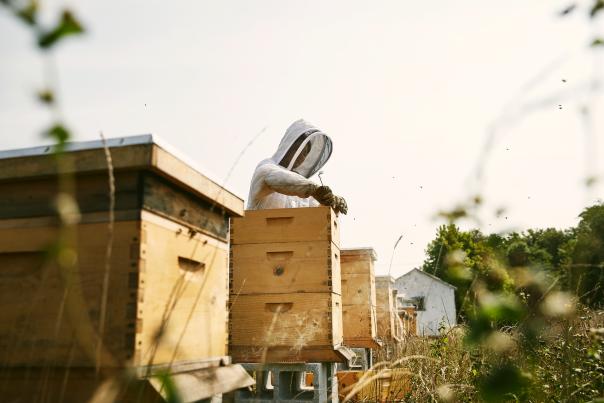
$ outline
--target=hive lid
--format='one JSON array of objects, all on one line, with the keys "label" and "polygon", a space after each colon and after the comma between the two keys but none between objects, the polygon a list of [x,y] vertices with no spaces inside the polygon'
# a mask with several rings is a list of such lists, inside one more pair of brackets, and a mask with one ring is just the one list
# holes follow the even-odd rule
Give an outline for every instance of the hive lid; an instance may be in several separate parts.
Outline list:
[{"label": "hive lid", "polygon": [[[107,139],[107,145],[111,152],[112,163],[115,170],[134,169],[145,169],[153,171],[180,185],[195,194],[218,204],[234,215],[243,216],[244,206],[242,199],[202,173],[195,167],[197,165],[152,134]],[[50,176],[58,174],[52,146],[39,146],[29,148],[0,151],[0,181]],[[71,173],[89,173],[107,170],[107,164],[103,143],[100,139],[92,141],[74,142],[66,144],[66,153],[72,157]]]},{"label": "hive lid", "polygon": [[341,249],[341,255],[343,256],[347,255],[351,256],[358,255],[365,255],[370,256],[373,261],[377,261],[377,254],[374,248],[370,247],[357,247],[355,248],[345,248]]}]

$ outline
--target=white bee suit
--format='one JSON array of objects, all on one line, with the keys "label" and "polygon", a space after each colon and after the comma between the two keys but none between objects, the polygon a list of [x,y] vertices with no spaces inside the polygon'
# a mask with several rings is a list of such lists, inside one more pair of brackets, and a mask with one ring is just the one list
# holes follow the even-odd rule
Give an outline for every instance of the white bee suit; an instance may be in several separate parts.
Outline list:
[{"label": "white bee suit", "polygon": [[320,204],[311,196],[319,186],[308,179],[322,168],[331,156],[332,148],[332,141],[327,135],[304,120],[300,119],[292,124],[286,131],[275,154],[271,157],[260,162],[256,168],[251,183],[247,208],[252,210],[281,208],[314,207]]}]

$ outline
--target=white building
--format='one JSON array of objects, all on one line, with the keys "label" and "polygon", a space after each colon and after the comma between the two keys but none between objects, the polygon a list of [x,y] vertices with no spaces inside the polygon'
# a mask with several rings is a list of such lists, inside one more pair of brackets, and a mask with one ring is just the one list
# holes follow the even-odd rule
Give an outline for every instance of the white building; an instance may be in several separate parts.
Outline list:
[{"label": "white building", "polygon": [[424,336],[439,335],[439,327],[444,326],[446,328],[456,325],[455,291],[456,287],[432,275],[418,269],[414,269],[395,280],[394,288],[398,290],[397,301],[399,307],[412,306],[416,306],[417,317],[416,322],[417,335]]}]

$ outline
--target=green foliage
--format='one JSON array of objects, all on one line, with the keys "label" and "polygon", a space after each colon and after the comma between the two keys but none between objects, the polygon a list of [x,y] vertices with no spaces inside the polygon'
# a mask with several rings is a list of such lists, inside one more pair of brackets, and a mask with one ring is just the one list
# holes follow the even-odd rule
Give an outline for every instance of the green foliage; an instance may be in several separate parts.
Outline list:
[{"label": "green foliage", "polygon": [[591,8],[589,13],[591,18],[594,18],[598,13],[604,9],[604,0],[595,0],[594,3]]},{"label": "green foliage", "polygon": [[488,402],[504,402],[513,399],[518,400],[519,396],[525,395],[527,387],[530,385],[531,376],[523,372],[516,366],[510,363],[506,363],[491,369],[491,371],[479,381],[479,386],[482,398]]},{"label": "green foliage", "polygon": [[479,230],[467,231],[461,231],[454,223],[438,227],[436,239],[429,244],[426,250],[427,257],[421,269],[429,273],[439,277],[457,287],[456,298],[456,306],[459,313],[462,308],[472,281],[477,273],[486,271],[485,260],[489,248],[483,241],[484,237]]},{"label": "green foliage", "polygon": [[49,49],[58,43],[62,39],[68,36],[80,34],[84,32],[83,27],[72,14],[68,9],[62,12],[61,20],[56,25],[55,27],[48,31],[43,32],[39,35],[38,42],[39,46],[44,49]]},{"label": "green foliage", "polygon": [[53,91],[46,89],[38,92],[37,96],[38,96],[39,101],[43,103],[48,105],[53,104],[55,100]]},{"label": "green foliage", "polygon": [[[34,0],[25,1],[11,0],[0,0],[0,4],[4,6],[16,16],[20,20],[26,23],[36,37],[40,49],[45,50],[51,49],[66,37],[80,34],[84,32],[84,28],[72,13],[72,12],[66,9],[62,11],[59,21],[53,28],[47,29],[40,25],[38,18],[39,6],[38,1]],[[71,135],[68,129],[62,123],[56,123],[44,131],[44,135],[52,139],[55,143],[55,150],[58,154],[63,151],[65,146]],[[50,85],[46,88],[38,92],[37,95],[38,100],[47,106],[51,106],[55,104],[54,91]]]},{"label": "green foliage", "polygon": [[45,135],[50,138],[55,142],[55,147],[57,152],[61,152],[64,151],[65,146],[70,137],[70,133],[69,130],[59,123],[60,124],[56,124],[46,131]]},{"label": "green foliage", "polygon": [[31,1],[22,8],[18,10],[17,15],[19,18],[27,24],[32,26],[36,24],[36,20],[38,8],[38,3],[35,1]]},{"label": "green foliage", "polygon": [[[599,203],[584,210],[580,215],[581,220],[578,226],[567,230],[548,229],[532,229],[518,233],[484,235],[478,230],[462,231],[452,222],[438,228],[435,239],[428,245],[422,269],[457,286],[456,301],[461,322],[467,326],[464,339],[466,348],[471,352],[471,366],[468,370],[473,374],[478,399],[489,402],[506,401],[588,401],[604,394],[604,368],[602,357],[604,335],[591,341],[585,323],[589,315],[576,318],[577,301],[599,310],[604,306],[604,204]],[[431,356],[438,357],[449,352],[449,338],[444,338],[432,343]]]},{"label": "green foliage", "polygon": [[604,307],[604,203],[600,203],[587,208],[579,215],[581,220],[577,228],[577,232],[576,241],[572,255],[572,262],[569,268],[568,274],[570,278],[570,286],[572,287],[583,302],[591,306],[600,307]]},{"label": "green foliage", "polygon": [[172,378],[169,373],[163,373],[156,376],[161,380],[161,385],[162,394],[164,397],[166,403],[182,403],[184,402],[180,395],[176,386]]}]

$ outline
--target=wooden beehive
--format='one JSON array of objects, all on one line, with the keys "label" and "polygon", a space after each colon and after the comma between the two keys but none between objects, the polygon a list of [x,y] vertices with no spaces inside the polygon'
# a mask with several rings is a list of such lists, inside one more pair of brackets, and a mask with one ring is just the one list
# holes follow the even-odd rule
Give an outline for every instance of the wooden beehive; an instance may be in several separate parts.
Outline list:
[{"label": "wooden beehive", "polygon": [[[101,366],[111,367],[157,365],[190,361],[225,362],[227,337],[228,259],[228,219],[243,214],[243,201],[203,175],[148,136],[108,140],[115,174],[115,217],[104,331],[102,335]],[[72,272],[60,269],[47,257],[60,233],[53,202],[57,192],[57,165],[49,147],[0,153],[0,325],[0,364],[4,367],[52,367],[94,367],[98,350],[106,249],[109,237],[108,212],[109,200],[107,162],[101,142],[75,143],[65,155],[74,176],[75,194],[81,215],[70,250],[76,251],[77,262]]]},{"label": "wooden beehive", "polygon": [[376,298],[377,306],[376,310],[377,316],[377,328],[378,336],[381,340],[390,341],[400,341],[402,327],[396,311],[396,304],[393,285],[395,280],[387,274],[386,276],[376,276]]},{"label": "wooden beehive", "polygon": [[342,311],[338,221],[334,212],[328,207],[281,209],[246,211],[244,218],[232,218],[231,226],[229,352],[235,362],[329,362],[346,360],[348,356],[342,345]]},{"label": "wooden beehive", "polygon": [[341,258],[342,295],[343,313],[343,327],[344,343],[347,347],[370,348],[380,347],[377,342],[376,297],[374,263],[377,258],[375,251],[371,248],[357,248],[355,249],[341,249]]}]

